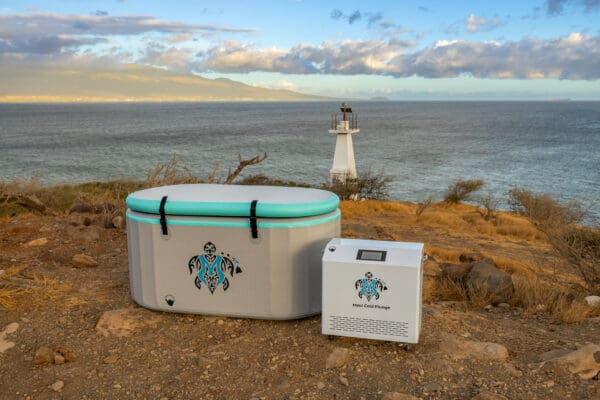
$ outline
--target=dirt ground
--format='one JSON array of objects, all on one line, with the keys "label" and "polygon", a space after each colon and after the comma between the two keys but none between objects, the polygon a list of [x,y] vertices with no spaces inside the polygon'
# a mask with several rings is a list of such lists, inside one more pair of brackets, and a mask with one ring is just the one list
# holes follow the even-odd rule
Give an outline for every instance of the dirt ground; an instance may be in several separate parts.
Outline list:
[{"label": "dirt ground", "polygon": [[[13,323],[19,324],[15,332],[3,336],[15,346],[0,353],[0,399],[404,399],[499,399],[600,399],[599,378],[587,379],[539,368],[543,353],[561,349],[574,350],[588,343],[600,344],[600,319],[592,318],[568,325],[542,313],[533,315],[515,306],[476,309],[463,302],[425,300],[420,344],[410,346],[389,342],[322,336],[319,316],[292,321],[270,321],[156,312],[143,309],[132,302],[129,291],[127,241],[125,229],[104,229],[96,215],[89,215],[90,221],[85,221],[83,215],[39,216],[23,214],[0,220],[0,270],[8,271],[17,266],[23,269],[9,280],[14,287],[23,287],[27,294],[16,298],[15,306],[0,310],[0,332]],[[471,235],[467,238],[436,227],[418,227],[394,223],[381,211],[359,217],[349,210],[343,225],[344,236],[375,239],[422,241],[439,246],[465,248],[540,259],[549,257],[547,248],[538,243],[533,256],[531,241],[505,239],[501,245],[494,237]],[[105,311],[125,309],[143,322],[130,336],[101,335],[95,327]],[[506,347],[509,358],[461,356],[460,343],[489,342]],[[87,254],[99,263],[97,267],[73,268],[72,259],[75,254]],[[60,357],[45,363],[36,363],[36,352],[44,346]],[[344,348],[342,360],[327,369],[327,359]],[[46,238],[48,243],[27,247],[31,240]],[[427,278],[431,279],[436,267],[429,262]]]}]

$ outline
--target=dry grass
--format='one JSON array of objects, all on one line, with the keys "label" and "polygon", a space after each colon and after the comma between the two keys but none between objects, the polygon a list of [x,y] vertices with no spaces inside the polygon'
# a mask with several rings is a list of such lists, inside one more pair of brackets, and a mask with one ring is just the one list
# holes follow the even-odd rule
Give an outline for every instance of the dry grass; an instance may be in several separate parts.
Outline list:
[{"label": "dry grass", "polygon": [[371,216],[375,215],[382,216],[380,214],[402,216],[406,216],[414,214],[414,206],[409,203],[385,201],[369,200],[362,201],[342,201],[340,204],[340,208],[344,217],[359,217],[367,215]]},{"label": "dry grass", "polygon": [[512,275],[515,274],[521,274],[525,276],[532,277],[540,271],[540,267],[535,263],[531,261],[527,260],[520,260],[518,261],[511,258],[489,254],[484,252],[484,257],[489,258],[495,263],[498,268],[507,272]]},{"label": "dry grass", "polygon": [[546,313],[561,321],[569,323],[581,321],[587,318],[600,314],[600,307],[591,307],[585,302],[577,291],[572,290],[557,282],[553,282],[543,279],[540,275],[533,277],[516,274],[513,278],[515,290],[512,300],[513,305],[521,307],[529,314],[534,314],[542,312]]},{"label": "dry grass", "polygon": [[28,267],[27,263],[6,269],[4,273],[0,276],[0,306],[9,309],[14,309],[18,304],[20,299],[27,294],[27,302],[32,305],[40,307],[47,305],[49,301],[55,301],[63,298],[71,290],[71,286],[56,279],[49,278],[41,274],[35,274],[30,285],[23,287],[12,279],[16,277],[24,270]]},{"label": "dry grass", "polygon": [[17,305],[17,301],[20,296],[26,293],[26,289],[21,288],[17,287],[12,287],[9,285],[11,278],[17,275],[27,267],[26,263],[21,265],[17,266],[6,269],[2,275],[0,275],[0,306],[1,306],[7,309],[12,309]]},{"label": "dry grass", "polygon": [[451,262],[455,263],[459,262],[460,255],[474,252],[470,249],[466,248],[450,248],[436,247],[426,243],[425,247],[424,252],[438,262]]}]

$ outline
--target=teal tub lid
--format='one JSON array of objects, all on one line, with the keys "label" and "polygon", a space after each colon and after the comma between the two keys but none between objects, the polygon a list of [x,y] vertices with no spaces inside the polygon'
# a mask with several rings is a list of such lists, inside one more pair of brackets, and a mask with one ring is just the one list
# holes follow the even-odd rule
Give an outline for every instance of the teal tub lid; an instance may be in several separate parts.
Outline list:
[{"label": "teal tub lid", "polygon": [[328,213],[336,210],[339,204],[339,199],[334,193],[317,189],[289,187],[206,184],[185,184],[152,188],[134,192],[127,197],[126,204],[132,210],[139,212],[153,214],[159,214],[161,199],[167,195],[164,211],[168,215],[249,217],[252,200],[257,200],[256,216],[266,218],[293,218],[314,216]]}]

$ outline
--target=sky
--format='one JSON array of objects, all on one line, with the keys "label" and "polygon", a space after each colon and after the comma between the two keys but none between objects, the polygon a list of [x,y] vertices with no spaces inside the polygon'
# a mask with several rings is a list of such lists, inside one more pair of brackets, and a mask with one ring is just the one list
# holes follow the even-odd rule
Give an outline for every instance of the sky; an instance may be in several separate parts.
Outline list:
[{"label": "sky", "polygon": [[0,64],[24,64],[50,68],[121,69],[133,64],[157,67],[180,73],[197,75],[208,78],[228,78],[251,85],[335,97],[362,98],[384,97],[395,100],[545,100],[549,99],[600,100],[600,0],[442,1],[310,1],[306,0],[240,1],[65,0],[61,1],[0,0]]}]

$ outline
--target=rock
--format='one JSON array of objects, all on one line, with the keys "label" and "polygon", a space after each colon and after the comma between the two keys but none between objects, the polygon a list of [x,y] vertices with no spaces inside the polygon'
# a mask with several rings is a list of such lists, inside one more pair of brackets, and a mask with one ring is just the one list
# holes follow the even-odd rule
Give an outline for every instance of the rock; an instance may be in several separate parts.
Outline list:
[{"label": "rock", "polygon": [[508,310],[511,307],[510,304],[506,303],[500,303],[496,306],[499,308]]},{"label": "rock", "polygon": [[584,298],[586,299],[585,300],[589,306],[594,307],[600,306],[600,296],[588,296]]},{"label": "rock", "polygon": [[340,376],[339,379],[340,383],[344,385],[345,386],[349,386],[349,382],[347,378],[344,376]]},{"label": "rock", "polygon": [[54,364],[59,365],[61,365],[65,363],[65,358],[63,356],[59,354],[55,354],[54,357]]},{"label": "rock", "polygon": [[18,331],[19,325],[16,321],[7,325],[4,330],[0,332],[0,354],[15,346],[15,343],[6,339],[6,336],[10,335]]},{"label": "rock", "polygon": [[122,229],[125,228],[125,219],[121,216],[116,216],[111,221],[113,226],[118,229]]},{"label": "rock", "polygon": [[389,393],[385,393],[381,400],[418,400],[418,398],[411,395],[406,394],[397,392],[387,392]]},{"label": "rock", "polygon": [[44,237],[43,238],[39,238],[34,240],[32,240],[25,244],[25,247],[40,247],[45,245],[48,243],[48,239]]},{"label": "rock", "polygon": [[34,359],[35,364],[43,364],[52,363],[54,360],[54,351],[49,348],[45,346],[42,346],[36,351]]},{"label": "rock", "polygon": [[146,327],[155,328],[160,320],[159,316],[149,311],[137,308],[126,308],[108,311],[102,314],[96,326],[97,333],[106,337],[113,335],[119,337],[126,337],[139,330]]},{"label": "rock", "polygon": [[73,257],[72,262],[74,267],[79,268],[86,268],[95,267],[99,265],[97,261],[91,257],[87,255],[83,254],[78,254],[74,256]]},{"label": "rock", "polygon": [[117,362],[119,358],[118,355],[114,354],[109,356],[105,358],[104,357],[103,363],[106,364],[113,364]]},{"label": "rock", "polygon": [[502,395],[487,391],[481,391],[474,397],[470,400],[508,400],[508,398]]},{"label": "rock", "polygon": [[492,304],[507,303],[510,299],[514,290],[512,279],[508,273],[500,270],[496,267],[491,259],[484,259],[474,263],[472,268],[467,277],[466,282],[469,288],[476,292],[489,294]]},{"label": "rock", "polygon": [[69,213],[98,213],[102,211],[100,210],[96,210],[95,207],[89,204],[81,203],[76,203],[78,204],[74,204],[69,210]]},{"label": "rock", "polygon": [[64,387],[64,382],[60,380],[59,380],[47,387],[49,388],[56,392],[61,392]]},{"label": "rock", "polygon": [[543,353],[540,357],[541,361],[543,362],[556,358],[563,356],[572,352],[574,350],[566,349],[556,349]]},{"label": "rock", "polygon": [[471,263],[479,261],[485,258],[481,253],[477,253],[476,252],[472,253],[464,253],[459,256],[459,261],[462,263]]},{"label": "rock", "polygon": [[499,344],[488,342],[480,342],[461,339],[449,336],[445,336],[440,344],[441,349],[455,360],[464,359],[472,359],[492,361],[506,361],[508,358],[508,351],[505,346]]},{"label": "rock", "polygon": [[585,379],[590,379],[595,377],[600,371],[600,345],[589,344],[585,346],[562,356],[550,359],[542,364],[542,369],[553,371],[554,373],[573,374]]},{"label": "rock", "polygon": [[66,362],[70,362],[75,360],[76,359],[76,355],[72,350],[67,347],[63,345],[60,345],[54,348],[55,352],[62,356],[65,360]]},{"label": "rock", "polygon": [[326,385],[322,382],[320,381],[318,382],[317,383],[317,389],[321,390],[324,389]]},{"label": "rock", "polygon": [[350,350],[346,348],[336,347],[328,357],[326,361],[326,369],[334,368],[338,368],[344,365],[347,361],[350,355]]},{"label": "rock", "polygon": [[427,384],[426,384],[423,389],[428,393],[439,392],[443,391],[443,386],[436,382],[432,382]]},{"label": "rock", "polygon": [[472,264],[462,264],[444,263],[440,265],[441,273],[440,277],[443,278],[450,279],[457,282],[465,282],[466,279],[473,266]]},{"label": "rock", "polygon": [[513,377],[517,377],[515,378],[521,377],[523,376],[523,372],[518,369],[512,364],[510,363],[506,363],[505,366],[507,373]]}]

